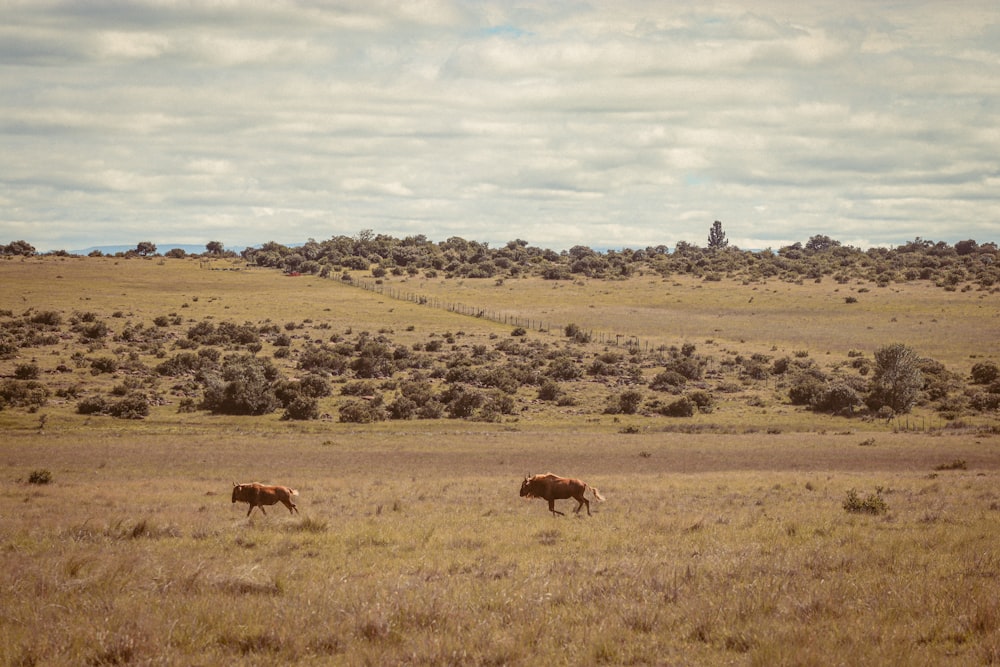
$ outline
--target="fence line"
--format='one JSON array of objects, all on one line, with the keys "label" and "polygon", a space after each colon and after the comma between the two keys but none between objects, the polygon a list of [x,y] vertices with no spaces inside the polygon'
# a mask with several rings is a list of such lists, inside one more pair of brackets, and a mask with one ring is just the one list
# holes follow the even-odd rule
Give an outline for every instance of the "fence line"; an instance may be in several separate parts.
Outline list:
[{"label": "fence line", "polygon": [[[445,300],[435,297],[430,297],[389,285],[381,284],[377,282],[350,277],[345,281],[355,287],[376,293],[390,298],[435,308],[466,316],[492,321],[503,324],[541,332],[547,332],[557,329],[565,329],[565,325],[558,325],[540,318],[525,317],[505,312],[470,306],[464,303]],[[606,345],[623,346],[633,349],[638,348],[646,353],[650,351],[650,343],[630,334],[609,334],[605,332],[589,330],[585,332],[590,341]]]}]

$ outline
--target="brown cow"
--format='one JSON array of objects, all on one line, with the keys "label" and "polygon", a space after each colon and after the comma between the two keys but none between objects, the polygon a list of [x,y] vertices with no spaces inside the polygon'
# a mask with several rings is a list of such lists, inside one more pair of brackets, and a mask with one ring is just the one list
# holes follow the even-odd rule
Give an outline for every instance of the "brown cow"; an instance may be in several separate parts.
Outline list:
[{"label": "brown cow", "polygon": [[241,484],[233,482],[232,503],[239,501],[249,503],[248,518],[255,507],[259,507],[266,516],[265,505],[269,506],[281,502],[288,508],[290,513],[299,512],[292,498],[299,495],[297,490],[283,486],[265,485],[257,483]]},{"label": "brown cow", "polygon": [[579,479],[565,478],[549,473],[531,476],[526,476],[521,486],[520,497],[541,498],[548,502],[549,509],[553,514],[564,515],[564,513],[556,510],[554,506],[555,500],[572,498],[578,501],[578,505],[574,511],[576,514],[586,504],[588,516],[591,515],[589,502],[585,496],[588,489],[592,492],[595,498],[600,501],[605,500],[596,488],[585,483]]}]

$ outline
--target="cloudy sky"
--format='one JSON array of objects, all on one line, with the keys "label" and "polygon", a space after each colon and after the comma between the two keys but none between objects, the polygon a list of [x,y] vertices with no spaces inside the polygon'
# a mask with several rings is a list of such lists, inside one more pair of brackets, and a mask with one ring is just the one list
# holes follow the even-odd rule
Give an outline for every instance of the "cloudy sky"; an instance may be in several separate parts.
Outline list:
[{"label": "cloudy sky", "polygon": [[995,0],[756,1],[752,3],[606,1],[344,0],[339,2],[218,0],[89,1],[0,0],[0,244],[23,238],[42,251],[150,241],[163,245],[218,240],[229,246],[300,242],[368,230],[400,237],[421,233],[436,242],[454,236],[500,245],[517,238],[542,247],[641,247],[686,241],[704,246],[713,220],[721,220],[730,242],[743,248],[777,248],[821,233],[855,246],[892,245],[914,239],[1000,241],[1000,7]]}]

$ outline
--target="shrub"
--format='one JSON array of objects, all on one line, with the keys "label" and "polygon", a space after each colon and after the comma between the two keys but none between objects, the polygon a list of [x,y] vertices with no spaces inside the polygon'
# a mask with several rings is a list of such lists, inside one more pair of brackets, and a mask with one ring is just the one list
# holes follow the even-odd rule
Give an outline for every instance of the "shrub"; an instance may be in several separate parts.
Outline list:
[{"label": "shrub", "polygon": [[197,354],[193,352],[180,352],[170,359],[162,362],[154,368],[155,372],[160,375],[174,377],[200,370],[203,368],[211,368],[214,364],[205,355]]},{"label": "shrub", "polygon": [[308,374],[300,380],[299,385],[301,393],[305,396],[313,398],[321,398],[331,395],[332,391],[330,383],[325,377],[317,374]]},{"label": "shrub", "polygon": [[591,335],[585,332],[577,325],[572,323],[567,325],[564,330],[566,337],[572,338],[574,342],[583,344],[591,342]]},{"label": "shrub", "polygon": [[225,359],[221,374],[213,372],[205,375],[203,379],[205,386],[202,407],[215,413],[241,415],[261,415],[274,411],[280,404],[275,394],[272,383],[278,379],[279,373],[270,360],[257,358],[249,355],[240,355]]},{"label": "shrub", "polygon": [[824,384],[821,380],[810,374],[803,374],[796,378],[789,390],[789,399],[793,405],[813,405],[824,388]]},{"label": "shrub", "polygon": [[[704,362],[698,358],[693,356],[693,350],[691,355],[686,354],[672,359],[666,364],[666,371],[676,372],[688,380],[698,380],[702,378],[704,369]],[[688,348],[686,343],[685,348]]]},{"label": "shrub", "polygon": [[580,367],[570,356],[560,356],[551,360],[548,367],[543,374],[554,380],[565,381],[578,379],[583,374]]},{"label": "shrub", "polygon": [[105,412],[107,408],[107,401],[103,396],[97,395],[84,397],[77,404],[77,413],[86,415],[93,414],[100,414]]},{"label": "shrub", "polygon": [[812,406],[814,410],[839,414],[853,413],[855,407],[859,406],[864,402],[855,390],[846,384],[837,383],[822,389],[813,397]]},{"label": "shrub", "polygon": [[39,470],[34,470],[29,474],[28,483],[33,484],[42,485],[51,483],[52,479],[52,476],[50,471],[46,469],[37,469]]},{"label": "shrub", "polygon": [[546,379],[539,388],[538,395],[539,400],[548,401],[557,401],[563,393],[558,383],[551,379]]},{"label": "shrub", "polygon": [[940,471],[953,470],[967,470],[967,462],[963,459],[956,459],[949,463],[940,464],[934,467],[934,470]]},{"label": "shrub", "polygon": [[16,379],[23,380],[33,380],[37,379],[40,373],[40,370],[38,365],[34,363],[27,363],[23,364],[19,364],[15,367],[14,376]]},{"label": "shrub", "polygon": [[33,412],[45,405],[51,392],[44,384],[35,380],[25,380],[9,379],[0,383],[0,407],[6,406],[26,408],[29,412]]},{"label": "shrub", "polygon": [[40,311],[31,316],[30,321],[35,324],[39,324],[52,327],[56,327],[60,326],[62,322],[62,315],[56,311]]},{"label": "shrub", "polygon": [[675,417],[691,417],[695,414],[696,404],[690,398],[684,396],[661,408],[660,413],[666,416]]},{"label": "shrub", "polygon": [[113,417],[121,419],[141,419],[149,415],[150,407],[149,401],[145,395],[138,393],[133,393],[117,401],[112,402],[106,407],[106,412]]},{"label": "shrub", "polygon": [[300,394],[294,397],[287,406],[283,414],[282,419],[287,420],[309,420],[318,419],[319,415],[318,402],[315,397]]},{"label": "shrub", "polygon": [[442,397],[445,404],[445,410],[451,418],[467,418],[472,416],[476,410],[483,405],[485,399],[482,393],[472,389],[468,389],[460,385],[454,385],[446,391]]},{"label": "shrub", "polygon": [[991,361],[986,361],[974,364],[971,370],[971,376],[973,384],[991,384],[1000,377],[1000,369],[997,364]]},{"label": "shrub", "polygon": [[714,398],[710,392],[702,390],[698,390],[690,392],[687,397],[697,408],[699,412],[706,413],[711,413],[714,407]]},{"label": "shrub", "polygon": [[339,421],[347,423],[372,423],[385,420],[388,415],[381,396],[377,395],[372,400],[351,400],[340,406],[339,411],[340,416]]},{"label": "shrub", "polygon": [[113,373],[118,370],[118,360],[112,357],[100,357],[92,359],[90,362],[91,372],[94,375],[98,375],[104,373]]},{"label": "shrub", "polygon": [[630,389],[614,395],[610,398],[608,406],[605,410],[606,414],[635,414],[641,405],[643,398],[641,391]]},{"label": "shrub", "polygon": [[372,396],[377,394],[378,390],[377,386],[374,382],[368,381],[353,381],[345,384],[341,387],[340,394],[346,396]]},{"label": "shrub", "polygon": [[879,486],[874,494],[870,494],[862,500],[855,489],[850,489],[842,505],[845,510],[851,513],[865,513],[875,515],[886,513],[888,509],[887,505],[881,495],[882,490]]},{"label": "shrub", "polygon": [[80,326],[78,329],[84,339],[93,341],[105,338],[109,332],[109,327],[102,321],[98,321],[94,322],[89,322]]},{"label": "shrub", "polygon": [[686,384],[686,378],[678,372],[671,370],[667,370],[659,373],[654,377],[650,383],[650,388],[659,391],[677,391]]}]

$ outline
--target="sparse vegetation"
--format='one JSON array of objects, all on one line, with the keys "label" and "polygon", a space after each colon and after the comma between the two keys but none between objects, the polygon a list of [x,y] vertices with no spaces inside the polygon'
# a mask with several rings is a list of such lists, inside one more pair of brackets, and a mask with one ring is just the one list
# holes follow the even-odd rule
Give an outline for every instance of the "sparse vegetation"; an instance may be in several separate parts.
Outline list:
[{"label": "sparse vegetation", "polygon": [[882,488],[877,488],[875,493],[869,494],[865,498],[861,498],[855,489],[850,489],[843,503],[843,507],[847,512],[879,515],[888,512],[888,507],[882,496]]},{"label": "sparse vegetation", "polygon": [[28,478],[28,484],[43,485],[51,483],[52,479],[52,475],[50,471],[46,469],[38,469],[31,472]]},{"label": "sparse vegetation", "polygon": [[[874,262],[924,262],[936,247],[861,254],[869,264],[852,265],[853,250],[819,240],[744,264],[739,249],[678,247],[675,252],[543,253],[522,265],[530,246],[514,243],[507,263],[490,248],[448,244],[448,262],[411,273],[409,264],[351,259],[351,274],[365,277],[376,262],[387,269],[378,291],[356,289],[327,258],[301,248],[300,277],[286,278],[231,256],[166,258],[15,256],[0,262],[0,450],[11,473],[10,511],[0,527],[5,605],[0,624],[0,664],[259,664],[525,664],[537,660],[586,664],[824,664],[992,664],[1000,647],[998,550],[986,537],[998,531],[998,437],[994,288],[947,292],[926,278],[882,281]],[[516,497],[524,473],[550,470],[592,481],[607,498],[588,518],[555,518]],[[915,351],[921,382],[903,419],[887,403],[874,410],[867,403],[877,368],[874,352],[895,339]],[[232,480],[290,484],[300,489],[300,515],[253,513],[229,503]],[[492,278],[480,281],[462,266],[473,251],[493,256]],[[140,419],[111,419],[112,407],[127,401],[146,414]],[[24,483],[39,470],[53,470],[59,483]],[[668,417],[663,409],[683,399],[687,416]],[[37,365],[37,379],[16,377],[19,365]],[[850,307],[838,307],[846,293],[867,295]],[[85,336],[82,329],[99,323],[105,335]],[[543,279],[536,264],[559,269]],[[476,302],[464,313],[448,304]]]}]

